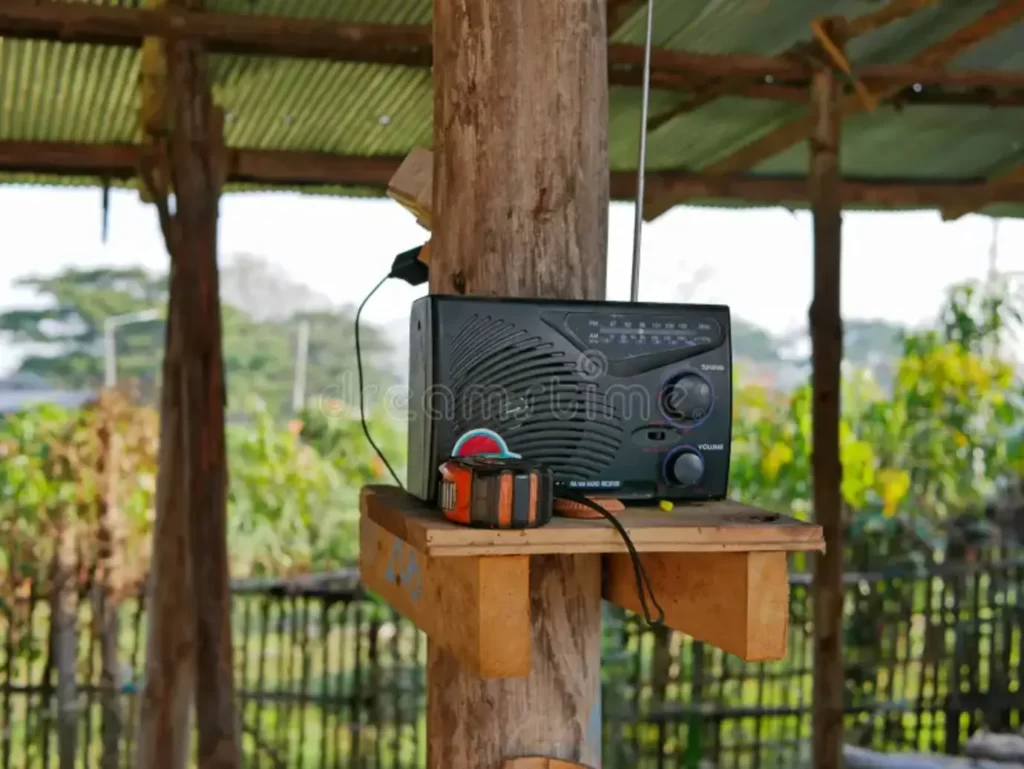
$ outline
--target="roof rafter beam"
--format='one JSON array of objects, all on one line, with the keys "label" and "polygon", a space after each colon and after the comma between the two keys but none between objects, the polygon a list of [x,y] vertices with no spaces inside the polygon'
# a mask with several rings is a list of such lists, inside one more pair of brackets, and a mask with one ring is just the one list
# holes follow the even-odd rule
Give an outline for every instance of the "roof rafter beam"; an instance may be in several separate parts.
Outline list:
[{"label": "roof rafter beam", "polygon": [[[345,186],[385,189],[404,159],[396,156],[350,157],[331,153],[237,149],[227,151],[228,180],[235,183],[267,185],[289,188]],[[38,142],[0,141],[0,172],[129,180],[136,177],[143,147],[123,144],[109,145]],[[747,175],[713,176],[673,171],[657,171],[648,173],[647,188],[693,198],[734,199],[769,205],[799,204],[807,201],[808,187],[806,176],[756,177]],[[950,181],[847,179],[843,181],[842,198],[845,205],[864,205],[879,208],[941,208],[950,206],[986,187],[985,180]],[[636,178],[634,172],[616,171],[611,174],[611,194],[615,200],[631,200],[635,196]],[[1024,177],[1002,187],[994,202],[1024,203]]]},{"label": "roof rafter beam", "polygon": [[[913,57],[909,63],[912,67],[941,68],[982,41],[1018,22],[1024,17],[1024,0],[1006,0],[942,40]],[[809,114],[785,123],[758,139],[703,169],[703,174],[724,175],[743,172],[807,139],[813,130],[813,122]],[[662,194],[656,197],[652,195],[644,205],[644,218],[650,221],[686,199],[677,195]],[[841,113],[847,116],[864,111],[864,105],[854,93],[844,97],[841,103]],[[892,98],[899,88],[891,85],[875,91],[878,99]],[[862,80],[871,85],[869,72],[863,70],[860,74]]]},{"label": "roof rafter beam", "polygon": [[[899,87],[900,91],[882,103],[899,108],[909,105],[946,105],[1008,107],[1024,107],[1024,72],[963,70],[957,71],[940,71],[896,65],[877,68],[880,80]],[[716,83],[716,95],[807,104],[809,81],[804,78],[766,83],[759,79],[745,78]],[[666,72],[652,72],[651,87],[656,90],[700,96],[702,82],[689,76]],[[643,72],[630,70],[612,72],[611,83],[620,86],[641,86]],[[679,112],[688,112],[705,105],[691,101]]]},{"label": "roof rafter beam", "polygon": [[[276,56],[421,67],[430,66],[432,58],[431,28],[426,25],[373,25],[237,14],[209,13],[178,8],[146,9],[44,0],[4,0],[0,5],[0,37],[139,47],[146,37],[194,39],[205,44],[210,52],[259,56]],[[742,86],[765,86],[767,81],[808,83],[811,65],[797,58],[751,54],[705,54],[663,49],[652,51],[652,85],[665,89],[691,91],[719,78],[734,78]],[[866,67],[859,75],[877,85],[900,87],[917,83],[969,87],[1024,88],[1024,74],[999,70],[981,71],[950,71],[941,66],[949,56],[937,63],[923,62]],[[630,86],[637,83],[644,56],[643,46],[617,44],[609,47],[610,82]],[[612,0],[626,7],[637,0]]]},{"label": "roof rafter beam", "polygon": [[[934,3],[937,0],[893,0],[877,11],[863,15],[851,20],[842,19],[844,34],[846,41],[868,33],[905,18]],[[659,115],[654,116],[648,123],[648,129],[652,131],[681,115],[704,106],[729,93],[730,87],[735,85],[730,77],[713,83],[695,93],[692,98]],[[781,57],[801,61],[819,47],[815,42],[795,45],[785,52]]]},{"label": "roof rafter beam", "polygon": [[607,24],[608,36],[611,37],[621,30],[623,27],[644,4],[644,0],[607,0]]},{"label": "roof rafter beam", "polygon": [[0,36],[119,46],[140,46],[145,37],[172,39],[189,38],[205,44],[210,52],[320,59],[417,66],[431,66],[431,28],[423,25],[338,24],[320,20],[263,17],[255,15],[211,13],[175,8],[147,9],[60,2],[53,0],[5,0],[0,6]]},{"label": "roof rafter beam", "polygon": [[944,221],[954,221],[970,213],[974,213],[991,204],[1000,202],[1005,195],[1007,190],[1024,185],[1024,165],[1018,165],[1009,170],[993,176],[984,184],[964,194],[961,198],[942,209],[941,214]]},{"label": "roof rafter beam", "polygon": [[879,9],[844,21],[847,40],[873,32],[892,23],[903,20],[934,4],[937,0],[891,0],[886,5]]}]

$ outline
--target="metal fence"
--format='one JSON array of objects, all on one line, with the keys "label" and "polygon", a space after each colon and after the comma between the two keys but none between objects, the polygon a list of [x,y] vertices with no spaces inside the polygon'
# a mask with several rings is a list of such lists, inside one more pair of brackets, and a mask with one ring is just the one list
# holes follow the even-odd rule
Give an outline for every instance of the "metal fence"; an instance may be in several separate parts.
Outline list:
[{"label": "metal fence", "polygon": [[[236,674],[242,706],[243,744],[247,767],[395,769],[424,765],[424,638],[415,628],[360,590],[355,575],[334,575],[294,581],[237,584],[235,591]],[[933,567],[923,571],[847,575],[845,624],[847,741],[877,749],[955,752],[975,727],[1020,728],[1024,723],[1024,569],[1023,561],[990,565]],[[808,767],[812,676],[809,578],[796,574],[792,581],[790,649],[784,662],[750,665],[676,633],[643,629],[635,617],[606,607],[603,675],[604,767]],[[0,655],[0,764],[4,767],[57,767],[60,711],[49,645],[48,602],[28,596],[3,610],[6,621]],[[143,670],[144,604],[139,600],[123,605],[119,642],[120,714],[104,696],[100,648],[93,634],[88,601],[83,601],[79,623],[77,709],[74,713],[76,765],[109,768],[132,765],[135,693]]]}]

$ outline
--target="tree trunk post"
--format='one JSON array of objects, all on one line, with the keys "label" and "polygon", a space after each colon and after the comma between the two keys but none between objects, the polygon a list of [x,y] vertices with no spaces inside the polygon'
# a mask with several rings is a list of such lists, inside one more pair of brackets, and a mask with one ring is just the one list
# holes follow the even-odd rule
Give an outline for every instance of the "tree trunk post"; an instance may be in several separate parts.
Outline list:
[{"label": "tree trunk post", "polygon": [[53,656],[57,677],[56,703],[57,707],[56,729],[57,733],[59,769],[74,769],[77,758],[79,715],[77,677],[78,637],[78,546],[75,524],[82,512],[69,505],[63,508],[56,536],[51,603]]},{"label": "tree trunk post", "polygon": [[[226,537],[227,461],[225,439],[226,384],[224,379],[217,255],[217,229],[220,193],[224,178],[223,116],[212,102],[205,51],[199,42],[174,41],[166,51],[166,93],[171,105],[164,114],[169,135],[157,142],[159,168],[144,169],[172,260],[161,412],[160,468],[153,572],[155,602],[151,610],[147,679],[138,762],[140,766],[180,769],[187,764],[190,731],[188,713],[194,691],[198,731],[198,769],[233,769],[240,764],[239,721],[234,699],[229,570]],[[168,204],[168,180],[176,202],[173,215]],[[202,4],[194,0],[173,0],[194,9]],[[156,637],[167,632],[173,639]]]},{"label": "tree trunk post", "polygon": [[812,464],[814,521],[823,527],[826,552],[816,555],[813,588],[814,638],[813,765],[819,769],[838,769],[842,764],[844,674],[842,653],[843,561],[842,500],[840,490],[842,472],[839,441],[841,377],[843,346],[840,300],[841,212],[841,179],[839,163],[841,117],[840,104],[842,85],[833,69],[818,68],[812,77],[811,102],[815,128],[811,143],[810,197],[812,202],[814,241],[814,290],[810,316],[812,351],[813,407]]},{"label": "tree trunk post", "polygon": [[102,716],[100,769],[117,769],[120,765],[120,746],[123,733],[123,721],[120,703],[122,681],[119,652],[120,604],[123,588],[123,570],[125,539],[119,487],[122,470],[122,437],[118,432],[121,401],[116,391],[107,390],[102,393],[97,411],[100,452],[100,477],[101,487],[97,520],[98,547],[96,576],[93,588],[93,613],[94,633],[99,640],[101,665],[100,680],[100,699]]},{"label": "tree trunk post", "polygon": [[[432,292],[518,297],[602,299],[605,291],[609,181],[607,150],[608,101],[606,11],[600,0],[526,0],[509,4],[490,0],[438,0],[434,8],[435,151],[430,288]],[[428,650],[428,769],[498,769],[504,759],[536,755],[601,765],[600,677],[601,616],[600,555],[533,556],[530,566],[532,665],[528,678],[483,681],[431,641]]]}]

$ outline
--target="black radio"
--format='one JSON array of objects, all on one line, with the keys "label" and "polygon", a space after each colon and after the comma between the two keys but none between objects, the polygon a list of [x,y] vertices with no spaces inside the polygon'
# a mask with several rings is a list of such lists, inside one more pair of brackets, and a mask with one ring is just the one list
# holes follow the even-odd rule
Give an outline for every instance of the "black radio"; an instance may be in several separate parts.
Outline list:
[{"label": "black radio", "polygon": [[408,489],[428,503],[437,500],[438,467],[447,457],[482,453],[516,455],[551,467],[556,487],[622,499],[692,501],[724,498],[727,493],[731,439],[732,365],[729,309],[724,306],[683,305],[444,296],[429,295],[414,302],[411,314]]}]

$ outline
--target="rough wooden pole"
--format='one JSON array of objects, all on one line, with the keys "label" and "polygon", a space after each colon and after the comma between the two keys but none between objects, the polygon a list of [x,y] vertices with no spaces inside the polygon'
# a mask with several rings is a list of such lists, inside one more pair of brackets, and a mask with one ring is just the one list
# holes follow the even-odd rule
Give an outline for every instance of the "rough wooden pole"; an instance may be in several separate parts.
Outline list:
[{"label": "rough wooden pole", "polygon": [[120,609],[123,587],[123,564],[125,544],[125,530],[119,491],[122,468],[121,400],[116,392],[107,390],[101,393],[97,412],[100,465],[99,470],[101,488],[97,513],[97,564],[93,595],[94,631],[99,638],[101,666],[100,675],[100,700],[102,716],[100,769],[118,769],[121,765],[121,740],[124,724],[121,706],[121,661],[119,657]]},{"label": "rough wooden pole", "polygon": [[[168,103],[167,70],[167,42],[147,38],[141,52],[140,92],[140,127],[150,152],[143,199],[157,204],[168,253],[172,254],[161,388],[159,452],[155,518],[147,606],[147,635],[144,686],[139,705],[139,729],[134,766],[156,769],[184,769],[190,763],[191,717],[194,686],[195,625],[187,494],[185,488],[185,447],[182,428],[184,410],[182,382],[184,346],[181,292],[189,290],[181,285],[173,259],[174,227],[167,210],[169,165],[167,155],[173,109]],[[145,0],[148,7],[164,6],[166,0]]]},{"label": "rough wooden pole", "polygon": [[[604,296],[609,184],[607,153],[607,44],[605,6],[600,0],[525,0],[513,4],[483,0],[437,0],[434,9],[435,154],[430,291],[505,296],[600,298]],[[532,673],[525,679],[482,682],[449,655],[431,644],[428,654],[428,769],[498,769],[503,759],[535,754],[596,765],[600,764],[600,560],[598,556],[537,556],[531,562]]]},{"label": "rough wooden pole", "polygon": [[607,50],[604,3],[599,0],[523,0],[514,4],[485,0],[437,0],[434,13],[435,160],[433,210],[434,220],[430,292],[557,297],[604,297],[609,177],[607,154]]},{"label": "rough wooden pole", "polygon": [[[205,52],[199,43],[178,41],[167,47],[167,107],[161,107],[169,123],[167,137],[157,137],[155,153],[160,172],[150,167],[146,178],[158,209],[172,263],[163,389],[158,505],[153,577],[154,605],[151,610],[147,671],[138,766],[182,769],[188,757],[190,698],[194,689],[198,730],[199,769],[232,769],[240,765],[239,725],[234,698],[229,579],[226,534],[226,496],[225,397],[217,256],[219,197],[224,177],[223,118],[212,102]],[[173,215],[168,204],[167,179],[176,198]]]},{"label": "rough wooden pole", "polygon": [[815,649],[814,656],[813,743],[813,765],[818,769],[840,768],[843,731],[842,584],[843,562],[842,503],[840,489],[842,471],[839,444],[841,373],[843,346],[840,295],[841,216],[841,177],[839,168],[841,83],[834,71],[822,69],[813,75],[811,99],[815,130],[811,144],[811,196],[814,226],[814,292],[810,315],[813,381],[813,503],[816,522],[823,527],[827,551],[816,556],[813,589]]},{"label": "rough wooden pole", "polygon": [[184,411],[182,429],[186,450],[185,475],[192,547],[192,575],[195,600],[196,656],[195,702],[198,732],[198,769],[232,769],[240,764],[239,726],[234,697],[233,656],[230,617],[230,579],[226,535],[227,461],[225,439],[226,390],[223,361],[217,251],[219,199],[224,176],[223,117],[212,101],[205,53],[197,43],[177,43],[169,60],[170,87],[174,97],[174,122],[171,140],[171,171],[176,197],[174,259],[175,277],[183,288],[179,295],[184,332],[182,383]]},{"label": "rough wooden pole", "polygon": [[147,608],[147,636],[144,686],[140,700],[139,727],[134,766],[150,769],[185,769],[189,762],[190,720],[194,680],[195,611],[192,586],[191,554],[185,473],[184,443],[181,427],[183,419],[182,384],[183,333],[180,294],[189,288],[182,285],[172,260],[169,304],[161,385],[160,434],[153,547]]}]

